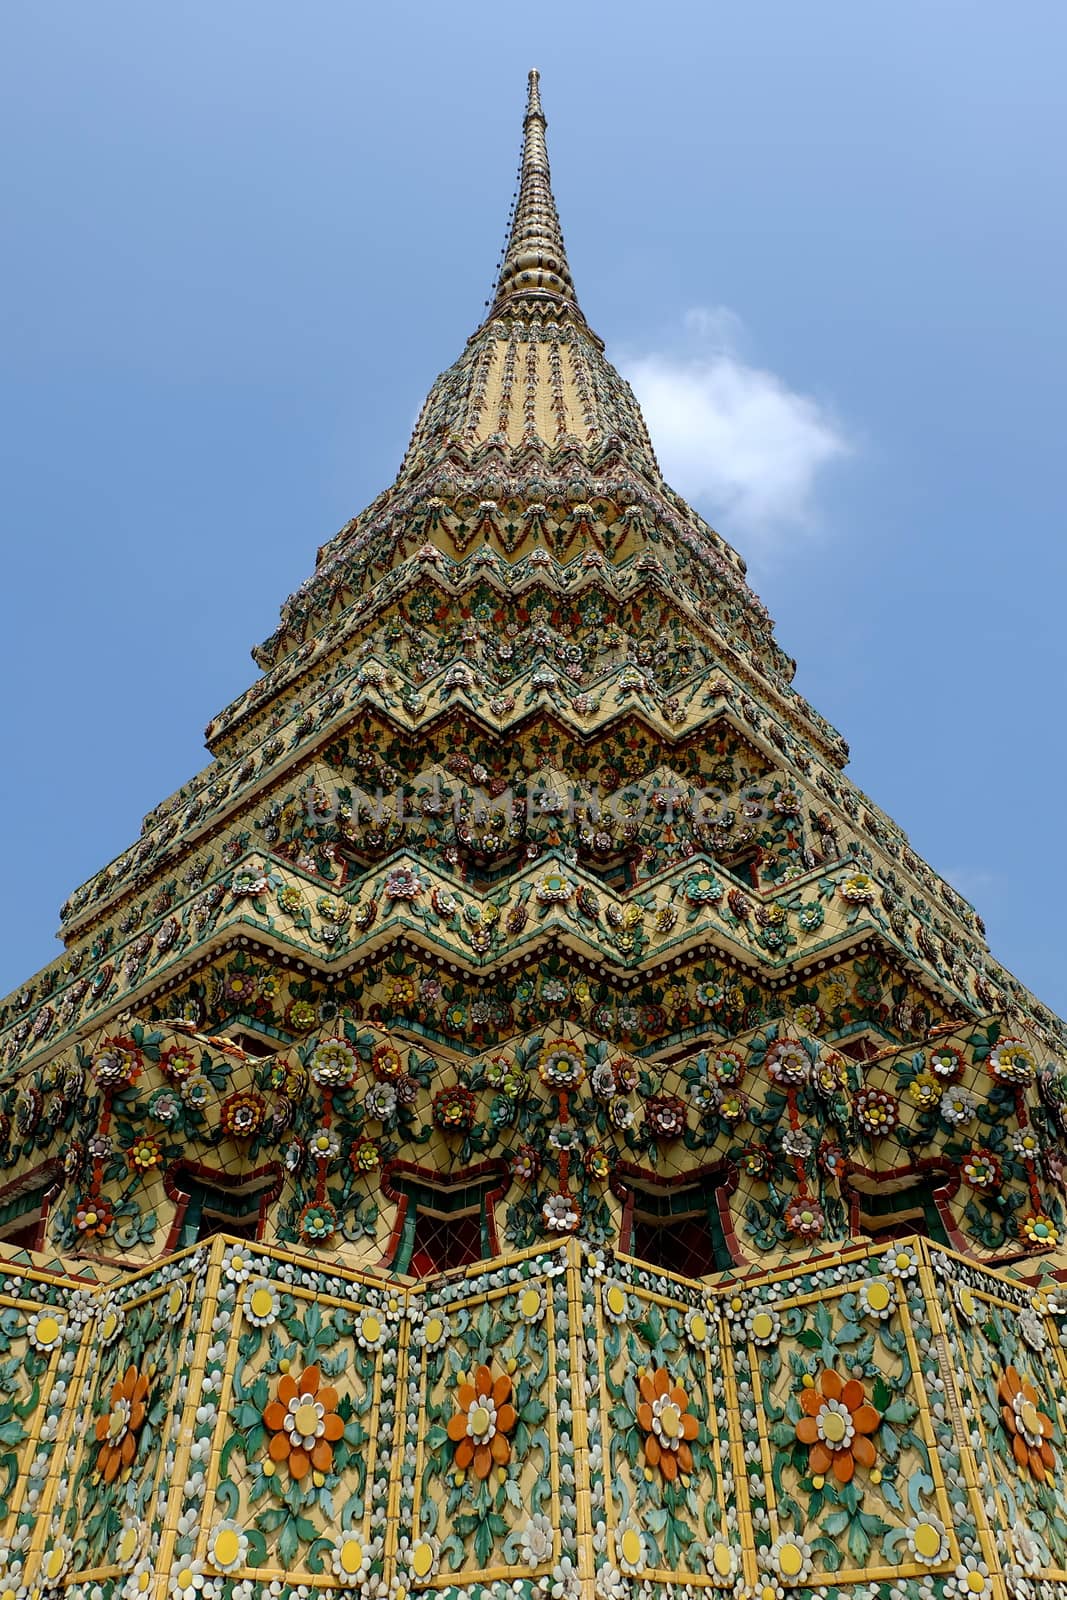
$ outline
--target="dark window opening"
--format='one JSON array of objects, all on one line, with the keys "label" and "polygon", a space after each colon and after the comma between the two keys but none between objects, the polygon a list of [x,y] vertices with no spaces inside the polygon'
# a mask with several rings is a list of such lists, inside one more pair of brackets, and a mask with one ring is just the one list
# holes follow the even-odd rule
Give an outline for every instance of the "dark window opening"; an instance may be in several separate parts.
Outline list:
[{"label": "dark window opening", "polygon": [[630,854],[606,859],[586,858],[582,864],[595,875],[609,888],[621,894],[634,886],[637,880],[636,857]]},{"label": "dark window opening", "polygon": [[49,1204],[54,1194],[54,1180],[50,1177],[47,1182],[29,1186],[22,1193],[9,1197],[0,1204],[0,1242],[14,1249],[41,1250],[45,1248],[45,1230]]},{"label": "dark window opening", "polygon": [[465,881],[474,888],[484,891],[504,880],[512,877],[522,857],[522,852],[518,849],[510,849],[505,853],[488,857],[480,854],[468,856],[465,862]]},{"label": "dark window opening", "polygon": [[474,1211],[453,1217],[442,1217],[420,1207],[415,1216],[408,1273],[419,1278],[430,1276],[460,1268],[483,1259],[483,1245],[480,1215]]},{"label": "dark window opening", "polygon": [[39,1210],[31,1219],[14,1227],[3,1230],[0,1234],[0,1242],[13,1248],[31,1250],[41,1249],[43,1242],[44,1219]]},{"label": "dark window opening", "polygon": [[260,1237],[269,1187],[262,1185],[246,1190],[228,1190],[205,1183],[183,1173],[177,1180],[188,1199],[176,1248],[181,1248],[210,1239],[220,1233],[255,1241]]},{"label": "dark window opening", "polygon": [[762,850],[757,847],[734,854],[722,851],[720,858],[722,865],[741,883],[754,889],[760,889],[760,866],[763,856]]},{"label": "dark window opening", "polygon": [[407,1200],[401,1235],[392,1262],[393,1271],[421,1278],[437,1276],[489,1258],[494,1252],[492,1212],[492,1195],[501,1185],[500,1175],[494,1174],[479,1182],[457,1187],[454,1191],[403,1178],[394,1179],[395,1190]]},{"label": "dark window opening", "polygon": [[878,1244],[918,1234],[949,1248],[951,1244],[937,1201],[937,1191],[943,1181],[943,1174],[921,1185],[914,1185],[889,1193],[857,1193],[859,1229]]},{"label": "dark window opening", "polygon": [[855,1061],[862,1062],[872,1059],[879,1053],[879,1047],[871,1039],[864,1036],[855,1036],[845,1041],[836,1043],[835,1047],[842,1054]]},{"label": "dark window opening", "polygon": [[231,1041],[253,1058],[262,1058],[275,1053],[278,1048],[278,1041],[252,1034],[246,1031],[235,1031],[228,1035]]},{"label": "dark window opening", "polygon": [[710,1182],[674,1191],[636,1190],[634,1196],[629,1253],[652,1265],[687,1278],[698,1278],[726,1270],[735,1265],[724,1231],[718,1205],[718,1185]]}]

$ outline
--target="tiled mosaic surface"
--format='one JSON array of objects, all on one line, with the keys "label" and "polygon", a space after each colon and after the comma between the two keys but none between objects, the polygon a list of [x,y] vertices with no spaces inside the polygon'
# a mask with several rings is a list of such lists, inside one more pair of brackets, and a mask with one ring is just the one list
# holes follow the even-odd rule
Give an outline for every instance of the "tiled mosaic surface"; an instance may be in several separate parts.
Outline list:
[{"label": "tiled mosaic surface", "polygon": [[1067,1380],[1058,1304],[917,1238],[714,1289],[568,1242],[412,1288],[316,1267],[222,1236],[120,1286],[90,1290],[41,1276],[3,1281],[0,1442],[5,1516],[0,1561],[12,1592],[218,1600],[336,1591],[386,1597],[404,1592],[622,1600],[716,1589],[777,1600],[791,1590],[961,1600],[988,1594],[1067,1595],[1067,1525],[1060,1496]]}]

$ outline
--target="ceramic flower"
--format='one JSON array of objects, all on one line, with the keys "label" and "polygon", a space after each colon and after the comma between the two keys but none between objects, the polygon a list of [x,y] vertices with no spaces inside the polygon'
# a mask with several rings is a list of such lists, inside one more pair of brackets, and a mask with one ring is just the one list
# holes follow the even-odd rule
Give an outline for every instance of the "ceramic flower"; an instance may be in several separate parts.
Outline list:
[{"label": "ceramic flower", "polygon": [[772,1080],[782,1086],[799,1086],[805,1083],[810,1075],[811,1061],[806,1050],[797,1040],[781,1039],[771,1044],[766,1053],[765,1062],[766,1069]]},{"label": "ceramic flower", "polygon": [[863,1384],[854,1378],[844,1382],[835,1371],[828,1368],[823,1371],[815,1385],[801,1389],[800,1400],[803,1415],[796,1426],[796,1439],[809,1447],[809,1469],[814,1474],[832,1473],[837,1482],[846,1483],[853,1478],[857,1465],[868,1469],[874,1465],[876,1453],[871,1437],[882,1421],[881,1415],[867,1400]]},{"label": "ceramic flower", "polygon": [[1004,1038],[989,1055],[989,1069],[999,1080],[1018,1085],[1028,1085],[1035,1077],[1036,1065],[1034,1055],[1024,1042],[1016,1038]]},{"label": "ceramic flower", "polygon": [[130,1165],[137,1172],[146,1173],[163,1163],[163,1151],[157,1140],[149,1135],[138,1135],[130,1146],[128,1157]]},{"label": "ceramic flower", "polygon": [[220,1125],[224,1133],[234,1139],[250,1139],[262,1128],[266,1115],[266,1102],[260,1094],[252,1090],[246,1090],[229,1095],[220,1108]]},{"label": "ceramic flower", "polygon": [[673,1483],[680,1473],[689,1474],[695,1467],[691,1444],[699,1438],[700,1422],[688,1409],[688,1398],[684,1388],[673,1381],[666,1367],[658,1367],[644,1372],[639,1381],[640,1399],[636,1411],[638,1425],[644,1434],[643,1453],[648,1466],[653,1469],[658,1468],[664,1478]]},{"label": "ceramic flower", "polygon": [[813,1198],[800,1196],[790,1201],[786,1208],[784,1220],[789,1231],[799,1238],[812,1239],[820,1236],[825,1225],[825,1217],[821,1206]]},{"label": "ceramic flower", "polygon": [[96,1469],[106,1482],[112,1483],[121,1469],[132,1465],[136,1455],[139,1434],[147,1415],[148,1378],[131,1363],[123,1377],[112,1386],[109,1412],[98,1418],[95,1425],[95,1434],[100,1447],[97,1454]]},{"label": "ceramic flower", "polygon": [[468,1132],[474,1124],[476,1108],[475,1096],[465,1086],[458,1084],[438,1090],[433,1099],[433,1117],[438,1127],[446,1131]]},{"label": "ceramic flower", "polygon": [[325,1473],[331,1470],[333,1463],[333,1449],[344,1433],[344,1424],[337,1412],[338,1398],[336,1388],[322,1384],[319,1366],[313,1365],[306,1368],[298,1380],[286,1372],[279,1380],[275,1397],[263,1411],[263,1424],[271,1436],[268,1447],[269,1458],[277,1464],[287,1464],[290,1475],[299,1482],[313,1469]]},{"label": "ceramic flower", "polygon": [[542,1223],[549,1232],[573,1232],[577,1229],[581,1215],[580,1207],[574,1197],[568,1194],[559,1193],[549,1196],[542,1204]]},{"label": "ceramic flower", "polygon": [[356,1052],[348,1042],[342,1038],[333,1037],[320,1041],[312,1052],[309,1067],[312,1079],[320,1088],[341,1089],[348,1087],[356,1076],[359,1064]]},{"label": "ceramic flower", "polygon": [[538,1074],[545,1086],[554,1089],[575,1089],[582,1083],[586,1073],[584,1057],[580,1049],[569,1044],[557,1041],[544,1044],[538,1056]]},{"label": "ceramic flower", "polygon": [[447,1426],[447,1433],[454,1446],[454,1464],[460,1471],[472,1467],[476,1478],[485,1480],[494,1464],[505,1467],[511,1456],[511,1445],[507,1436],[516,1426],[518,1415],[512,1403],[512,1381],[506,1373],[494,1378],[490,1368],[482,1364],[474,1373],[473,1382],[461,1381],[456,1392],[457,1408]]},{"label": "ceramic flower", "polygon": [[892,1131],[899,1119],[899,1112],[896,1100],[886,1091],[874,1088],[864,1088],[856,1094],[853,1105],[856,1120],[863,1131],[870,1136],[882,1135]]},{"label": "ceramic flower", "polygon": [[1008,1365],[998,1381],[997,1394],[1001,1404],[1001,1419],[1010,1440],[1013,1455],[1022,1472],[1043,1483],[1047,1482],[1057,1463],[1051,1441],[1056,1429],[1052,1419],[1040,1409],[1039,1395],[1033,1385],[1019,1374],[1014,1365]]},{"label": "ceramic flower", "polygon": [[337,1213],[332,1205],[325,1201],[308,1203],[301,1211],[298,1224],[301,1237],[308,1243],[323,1243],[330,1239],[336,1230],[338,1223]]}]

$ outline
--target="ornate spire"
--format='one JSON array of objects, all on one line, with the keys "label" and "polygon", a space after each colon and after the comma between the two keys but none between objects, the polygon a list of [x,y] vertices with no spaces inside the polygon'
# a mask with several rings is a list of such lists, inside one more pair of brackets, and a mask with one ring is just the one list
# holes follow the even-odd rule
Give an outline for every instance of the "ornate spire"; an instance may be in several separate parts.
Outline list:
[{"label": "ornate spire", "polygon": [[510,235],[490,315],[496,315],[509,303],[518,299],[547,299],[562,303],[580,316],[552,191],[545,135],[547,123],[540,102],[538,69],[529,72],[519,192]]}]

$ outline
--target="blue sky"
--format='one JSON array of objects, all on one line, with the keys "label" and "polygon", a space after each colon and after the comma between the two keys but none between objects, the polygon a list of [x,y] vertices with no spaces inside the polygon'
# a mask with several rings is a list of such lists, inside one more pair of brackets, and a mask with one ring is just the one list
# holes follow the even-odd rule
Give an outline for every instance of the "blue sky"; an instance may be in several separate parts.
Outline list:
[{"label": "blue sky", "polygon": [[316,547],[393,478],[421,397],[482,316],[513,190],[526,68],[540,66],[555,184],[577,289],[589,318],[642,393],[660,455],[675,482],[746,556],[806,694],[851,740],[854,778],[986,917],[993,952],[1048,1003],[1067,1013],[1067,868],[1057,832],[1066,780],[1061,708],[1067,663],[1063,460],[1067,9],[1056,3],[738,4],[576,4],[567,9],[214,0],[159,7],[136,0],[11,0],[0,19],[0,134],[8,167],[0,222],[5,288],[0,308],[0,477],[4,491],[0,682],[7,738],[0,993],[51,960],[61,900],[136,836],[143,813],[204,764],[203,724],[255,676],[248,649],[272,630],[281,601],[312,569]]}]

